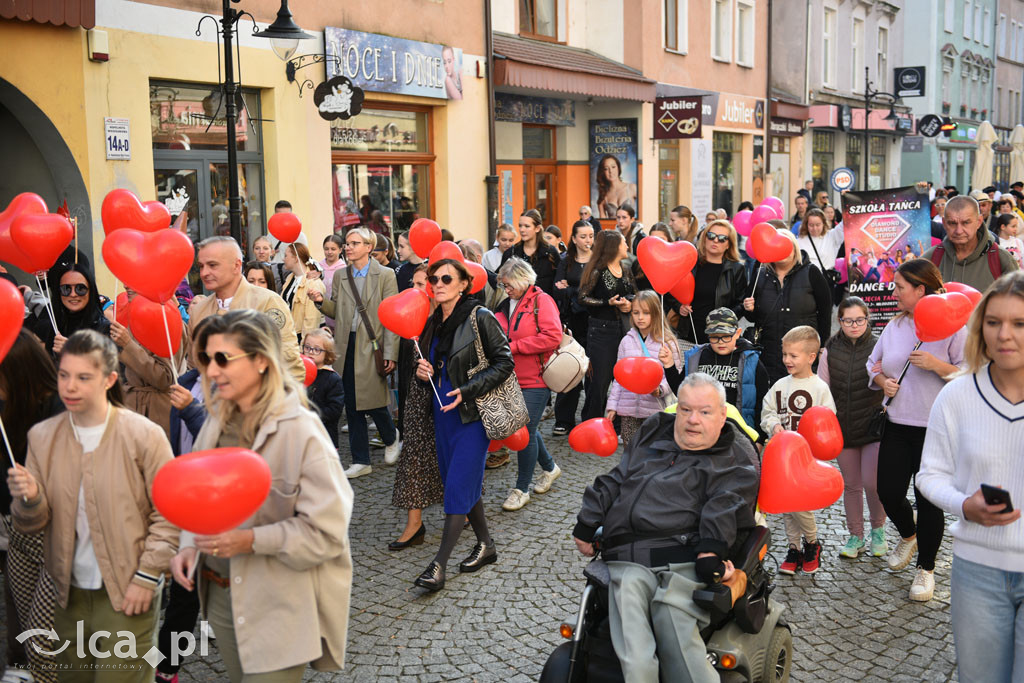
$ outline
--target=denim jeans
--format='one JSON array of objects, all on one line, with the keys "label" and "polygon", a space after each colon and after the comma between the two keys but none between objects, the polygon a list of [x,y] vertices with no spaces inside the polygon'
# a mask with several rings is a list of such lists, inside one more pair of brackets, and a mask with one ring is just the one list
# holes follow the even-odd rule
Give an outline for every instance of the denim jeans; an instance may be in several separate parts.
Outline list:
[{"label": "denim jeans", "polygon": [[355,333],[351,333],[346,354],[343,377],[346,417],[349,430],[349,443],[353,464],[370,464],[369,439],[366,417],[370,416],[376,424],[380,437],[385,444],[390,445],[397,439],[397,432],[387,406],[363,411],[358,410],[356,406],[356,395],[354,359],[356,354]]},{"label": "denim jeans", "polygon": [[954,554],[952,563],[951,592],[951,617],[960,681],[985,681],[989,683],[1007,683],[1024,680],[1024,572],[1011,572],[964,560]]},{"label": "denim jeans", "polygon": [[555,464],[545,447],[539,426],[551,392],[548,388],[524,388],[522,390],[530,419],[527,426],[530,434],[530,440],[525,449],[518,452],[518,471],[516,488],[524,492],[529,492],[533,477],[534,469],[538,462],[544,470],[549,472],[554,469]]}]

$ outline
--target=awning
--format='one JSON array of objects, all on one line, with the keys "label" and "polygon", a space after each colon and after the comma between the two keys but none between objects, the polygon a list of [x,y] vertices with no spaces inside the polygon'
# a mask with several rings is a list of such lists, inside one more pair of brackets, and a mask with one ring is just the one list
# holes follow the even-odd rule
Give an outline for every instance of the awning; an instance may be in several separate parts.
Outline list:
[{"label": "awning", "polygon": [[0,17],[7,19],[14,19],[58,26],[79,27],[89,30],[95,26],[95,0],[0,0]]},{"label": "awning", "polygon": [[548,42],[533,40],[495,32],[493,36],[495,63],[494,73],[495,85],[614,99],[654,102],[656,94],[655,80],[644,78],[639,71],[589,51]]}]

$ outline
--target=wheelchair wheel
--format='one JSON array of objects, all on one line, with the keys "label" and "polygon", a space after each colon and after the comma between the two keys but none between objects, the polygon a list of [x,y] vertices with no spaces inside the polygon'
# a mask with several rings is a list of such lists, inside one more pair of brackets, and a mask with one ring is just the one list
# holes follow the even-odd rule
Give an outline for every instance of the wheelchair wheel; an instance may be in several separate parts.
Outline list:
[{"label": "wheelchair wheel", "polygon": [[549,657],[543,668],[540,679],[540,683],[570,683],[569,678],[570,659],[572,650],[572,642],[563,642],[555,648]]},{"label": "wheelchair wheel", "polygon": [[788,683],[792,664],[792,656],[793,644],[791,632],[785,626],[775,626],[765,656],[764,666],[760,680],[764,683]]}]

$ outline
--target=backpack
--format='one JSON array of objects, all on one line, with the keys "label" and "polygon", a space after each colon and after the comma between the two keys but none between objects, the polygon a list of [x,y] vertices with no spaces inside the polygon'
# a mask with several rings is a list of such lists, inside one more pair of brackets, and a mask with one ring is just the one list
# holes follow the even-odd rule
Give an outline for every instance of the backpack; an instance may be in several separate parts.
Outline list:
[{"label": "backpack", "polygon": [[[994,278],[997,279],[1002,275],[1002,268],[999,257],[999,246],[993,243],[987,249],[987,258],[990,271]],[[944,245],[940,244],[935,247],[931,256],[931,260],[935,266],[941,269],[941,262],[945,253]]]}]

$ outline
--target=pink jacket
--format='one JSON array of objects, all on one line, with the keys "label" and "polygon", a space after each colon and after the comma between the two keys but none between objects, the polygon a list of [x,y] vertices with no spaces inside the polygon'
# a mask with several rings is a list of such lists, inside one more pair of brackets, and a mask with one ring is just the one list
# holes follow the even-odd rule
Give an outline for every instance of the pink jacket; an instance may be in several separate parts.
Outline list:
[{"label": "pink jacket", "polygon": [[541,376],[543,364],[559,345],[562,337],[562,327],[556,303],[553,298],[534,285],[526,292],[513,313],[511,326],[509,320],[510,300],[506,300],[499,307],[495,317],[510,340],[510,347],[515,363],[515,374],[521,388],[542,388],[546,387]]},{"label": "pink jacket", "polygon": [[[611,385],[605,410],[614,410],[617,414],[631,417],[646,418],[660,411],[665,407],[675,402],[667,380],[663,378],[660,386],[663,395],[659,398],[649,394],[641,395],[627,390],[614,380]],[[636,329],[632,328],[620,342],[618,350],[618,359],[644,356],[641,338]],[[657,359],[662,344],[650,337],[645,344],[650,356]],[[677,368],[681,370],[681,362],[677,347],[673,347],[673,354]]]}]

